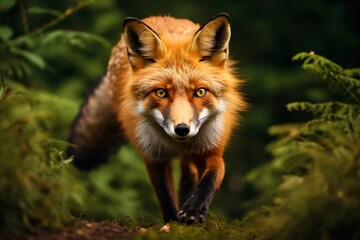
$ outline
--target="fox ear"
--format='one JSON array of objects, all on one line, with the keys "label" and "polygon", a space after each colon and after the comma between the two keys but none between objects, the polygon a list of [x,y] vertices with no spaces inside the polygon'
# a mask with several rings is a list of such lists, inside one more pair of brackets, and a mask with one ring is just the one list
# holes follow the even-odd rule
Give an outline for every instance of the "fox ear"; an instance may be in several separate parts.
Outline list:
[{"label": "fox ear", "polygon": [[209,61],[216,65],[220,65],[224,64],[228,57],[230,36],[231,36],[230,22],[230,18],[226,13],[221,13],[212,18],[210,21],[205,24],[196,32],[191,44],[190,48],[190,52],[194,53],[199,55],[200,61]]},{"label": "fox ear", "polygon": [[138,69],[144,67],[148,64],[156,61],[157,58],[160,57],[163,51],[163,45],[161,40],[157,33],[141,20],[134,18],[126,18],[124,21],[124,39],[127,50],[128,55],[128,59],[131,65],[134,69]]}]

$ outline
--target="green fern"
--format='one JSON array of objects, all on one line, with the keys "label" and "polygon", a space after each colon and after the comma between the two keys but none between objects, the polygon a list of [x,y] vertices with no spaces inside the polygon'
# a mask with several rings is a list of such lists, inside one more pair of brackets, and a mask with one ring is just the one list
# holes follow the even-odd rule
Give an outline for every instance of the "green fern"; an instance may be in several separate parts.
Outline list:
[{"label": "green fern", "polygon": [[307,53],[303,52],[294,56],[292,60],[304,60],[302,67],[304,70],[309,71],[315,74],[327,82],[329,86],[331,91],[345,96],[349,96],[354,101],[358,104],[360,104],[360,80],[355,78],[359,76],[360,72],[360,68],[352,69],[344,69],[337,64],[321,56],[317,55],[313,52]]},{"label": "green fern", "polygon": [[307,102],[296,102],[285,105],[288,111],[301,111],[305,112],[310,113],[315,117],[330,118],[332,117],[344,119],[355,120],[359,116],[360,112],[360,105],[350,104],[339,102],[320,103],[314,104]]},{"label": "green fern", "polygon": [[[266,166],[250,173],[247,179],[262,192],[268,202],[262,210],[256,210],[249,214],[249,219],[264,226],[265,239],[358,239],[360,235],[359,225],[360,197],[360,116],[359,94],[360,69],[344,69],[326,58],[310,53],[300,53],[294,57],[294,60],[304,60],[302,68],[315,74],[328,83],[330,91],[340,95],[348,94],[347,102],[336,101],[324,103],[299,102],[291,103],[286,106],[289,111],[298,111],[312,114],[312,118],[304,123],[291,123],[269,127],[269,133],[277,138],[268,145],[267,149],[273,156],[272,162]],[[257,182],[263,182],[261,178],[268,175],[277,176],[279,183],[276,188],[269,188],[270,184],[257,185]],[[270,201],[269,197],[275,193],[275,197]]]}]

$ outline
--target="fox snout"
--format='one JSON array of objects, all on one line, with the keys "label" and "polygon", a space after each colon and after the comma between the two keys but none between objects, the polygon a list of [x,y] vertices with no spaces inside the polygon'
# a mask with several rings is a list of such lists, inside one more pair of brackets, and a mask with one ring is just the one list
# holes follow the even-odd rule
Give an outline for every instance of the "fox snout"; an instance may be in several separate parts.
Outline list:
[{"label": "fox snout", "polygon": [[198,133],[200,126],[198,121],[196,119],[198,118],[195,118],[188,123],[180,122],[181,123],[176,123],[170,119],[169,118],[166,122],[166,116],[165,119],[163,127],[166,133],[171,137],[177,141],[184,141],[189,139],[193,137]]},{"label": "fox snout", "polygon": [[176,125],[174,130],[175,132],[178,136],[183,137],[189,134],[190,130],[190,128],[187,124],[181,123],[182,124],[178,124],[177,127]]}]

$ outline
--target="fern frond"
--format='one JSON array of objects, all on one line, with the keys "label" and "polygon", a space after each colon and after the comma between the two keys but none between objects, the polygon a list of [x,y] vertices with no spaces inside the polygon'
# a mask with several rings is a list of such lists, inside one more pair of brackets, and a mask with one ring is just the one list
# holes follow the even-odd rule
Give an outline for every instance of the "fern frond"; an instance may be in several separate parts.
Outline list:
[{"label": "fern frond", "polygon": [[291,103],[286,106],[289,111],[302,111],[314,115],[310,120],[302,124],[294,124],[290,123],[269,127],[269,133],[278,137],[267,146],[267,151],[273,156],[273,160],[260,171],[256,170],[250,174],[255,177],[247,178],[268,200],[270,196],[274,196],[274,191],[268,190],[275,185],[263,184],[259,186],[258,182],[268,182],[266,176],[277,177],[278,181],[272,179],[272,182],[278,183],[272,203],[266,205],[266,211],[253,220],[269,228],[268,235],[263,239],[325,239],[329,238],[340,239],[357,239],[360,233],[357,228],[360,218],[358,212],[360,208],[360,186],[359,182],[360,174],[360,122],[359,81],[360,69],[345,69],[327,59],[312,53],[301,53],[294,56],[293,60],[304,60],[303,68],[319,76],[327,82],[331,90],[339,94],[347,93],[355,102],[346,103],[338,101],[322,103],[298,102]]},{"label": "fern frond", "polygon": [[309,102],[293,102],[295,103],[290,103],[286,105],[287,110],[290,111],[303,111],[309,113],[311,113],[314,117],[334,115],[334,116],[343,117],[347,118],[351,120],[355,119],[356,117],[360,115],[360,106],[358,105],[346,104],[347,103],[338,102],[318,103],[314,104]]},{"label": "fern frond", "polygon": [[360,80],[354,77],[358,77],[360,70],[358,69],[350,69],[346,70],[337,64],[324,57],[317,55],[313,52],[307,53],[303,52],[294,56],[293,59],[294,61],[299,60],[304,60],[302,67],[305,70],[311,72],[315,74],[328,83],[330,90],[337,94],[349,96],[358,103],[360,103]]},{"label": "fern frond", "polygon": [[330,75],[337,74],[339,74],[343,72],[343,68],[340,66],[324,57],[317,55],[313,52],[305,53],[307,52],[301,52],[303,53],[296,54],[292,59],[293,61],[300,60],[304,60],[302,67],[303,69],[311,72],[325,79]]},{"label": "fern frond", "polygon": [[359,78],[360,78],[360,68],[356,68],[352,69],[347,69],[345,70],[345,74],[350,77]]},{"label": "fern frond", "polygon": [[[341,75],[337,76],[337,79],[343,88],[343,89],[339,88],[339,93],[343,95],[350,94],[348,95],[358,103],[360,104],[360,80],[350,76],[348,76],[345,74],[346,75]],[[355,74],[358,72],[351,72],[351,74]],[[344,74],[345,72],[347,70],[344,70]],[[336,84],[333,85],[336,87]]]},{"label": "fern frond", "polygon": [[297,135],[298,133],[298,129],[304,124],[302,123],[297,123],[299,124],[294,123],[290,123],[288,124],[274,125],[269,127],[268,130],[268,134],[272,136],[276,136],[293,135]]}]

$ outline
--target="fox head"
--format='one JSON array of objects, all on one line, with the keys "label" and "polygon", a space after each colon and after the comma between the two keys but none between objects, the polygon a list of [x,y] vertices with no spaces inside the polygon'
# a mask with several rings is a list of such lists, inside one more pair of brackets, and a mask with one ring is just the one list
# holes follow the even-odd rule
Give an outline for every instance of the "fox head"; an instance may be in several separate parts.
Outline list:
[{"label": "fox head", "polygon": [[223,131],[223,121],[218,119],[220,115],[238,106],[230,101],[236,101],[236,84],[231,72],[230,64],[228,64],[229,44],[231,32],[230,27],[230,20],[228,14],[219,14],[198,29],[189,34],[174,35],[157,32],[143,21],[133,18],[127,18],[124,22],[124,39],[128,57],[128,61],[131,67],[131,74],[129,78],[133,98],[136,103],[136,112],[149,122],[155,123],[156,127],[164,130],[166,134],[178,142],[184,142],[198,135],[206,125],[211,126],[209,135]]}]

